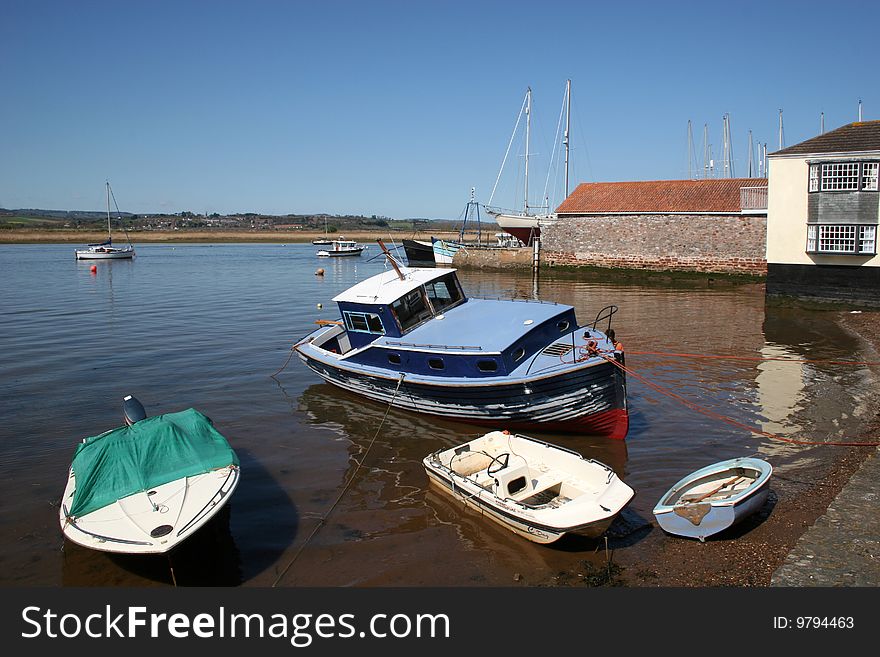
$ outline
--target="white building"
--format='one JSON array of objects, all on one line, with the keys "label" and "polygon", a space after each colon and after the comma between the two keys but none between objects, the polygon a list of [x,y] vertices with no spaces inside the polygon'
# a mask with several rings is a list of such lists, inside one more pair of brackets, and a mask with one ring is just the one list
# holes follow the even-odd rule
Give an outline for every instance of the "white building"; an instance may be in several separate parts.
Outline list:
[{"label": "white building", "polygon": [[880,306],[880,258],[877,254],[878,224],[880,217],[880,192],[878,188],[878,170],[880,166],[880,121],[853,123],[768,155],[769,179],[767,230],[767,295],[772,296],[788,296],[869,306]]}]

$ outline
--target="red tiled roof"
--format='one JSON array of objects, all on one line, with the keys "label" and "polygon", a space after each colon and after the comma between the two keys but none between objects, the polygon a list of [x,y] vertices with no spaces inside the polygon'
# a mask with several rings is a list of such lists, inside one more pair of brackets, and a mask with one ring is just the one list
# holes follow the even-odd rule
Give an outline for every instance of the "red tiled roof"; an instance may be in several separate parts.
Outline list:
[{"label": "red tiled roof", "polygon": [[740,188],[745,187],[767,186],[767,178],[729,178],[723,179],[642,181],[599,183],[581,183],[555,211],[562,214],[644,213],[693,212],[739,213],[741,209]]}]

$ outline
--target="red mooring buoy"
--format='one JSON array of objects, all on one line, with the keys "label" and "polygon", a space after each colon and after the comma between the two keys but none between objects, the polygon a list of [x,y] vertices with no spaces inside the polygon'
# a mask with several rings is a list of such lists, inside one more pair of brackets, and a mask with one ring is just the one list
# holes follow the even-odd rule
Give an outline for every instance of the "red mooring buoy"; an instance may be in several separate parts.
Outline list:
[{"label": "red mooring buoy", "polygon": [[92,265],[90,268],[91,273],[94,274],[97,272],[97,268],[96,265]]}]

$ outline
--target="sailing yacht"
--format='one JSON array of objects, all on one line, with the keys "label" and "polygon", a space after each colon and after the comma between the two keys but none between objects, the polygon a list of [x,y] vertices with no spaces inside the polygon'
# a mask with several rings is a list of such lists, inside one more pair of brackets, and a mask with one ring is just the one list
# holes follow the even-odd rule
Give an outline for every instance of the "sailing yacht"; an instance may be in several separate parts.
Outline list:
[{"label": "sailing yacht", "polygon": [[128,245],[123,247],[113,247],[112,240],[110,210],[110,200],[111,192],[109,181],[106,182],[107,198],[107,223],[108,237],[106,241],[100,243],[88,244],[86,249],[75,250],[75,259],[131,259],[135,254],[133,247],[129,241]]},{"label": "sailing yacht", "polygon": [[[526,118],[524,172],[524,206],[521,212],[508,212],[486,206],[487,213],[494,218],[496,222],[503,231],[517,238],[525,245],[531,245],[535,239],[540,237],[541,227],[551,224],[557,220],[557,215],[553,213],[538,214],[533,212],[533,207],[529,205],[529,143],[531,123],[531,88],[528,87],[520,114],[517,121],[517,127],[524,111]],[[565,129],[563,140],[565,151],[565,194],[567,198],[569,183],[568,179],[570,119],[570,79],[566,82],[565,97]]]}]

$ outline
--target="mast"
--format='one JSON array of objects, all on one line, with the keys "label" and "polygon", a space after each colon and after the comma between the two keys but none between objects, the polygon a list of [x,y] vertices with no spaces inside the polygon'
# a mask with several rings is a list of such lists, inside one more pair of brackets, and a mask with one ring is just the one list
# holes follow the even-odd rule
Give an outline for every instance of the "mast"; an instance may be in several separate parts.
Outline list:
[{"label": "mast", "polygon": [[753,147],[752,131],[749,129],[748,136],[748,178],[754,177],[754,169],[753,164],[754,160]]},{"label": "mast", "polygon": [[565,198],[567,198],[569,194],[569,146],[570,124],[570,103],[571,99],[570,88],[571,82],[568,78],[566,85],[566,124],[564,136],[565,156]]},{"label": "mast", "polygon": [[529,206],[528,203],[528,186],[529,164],[529,151],[530,129],[531,103],[531,88],[528,86],[526,100],[526,119],[525,158],[524,200],[524,214],[528,215]]},{"label": "mast", "polygon": [[710,146],[708,140],[708,124],[704,124],[703,147],[703,169],[704,167],[703,176],[707,180],[710,176],[711,157]]},{"label": "mast", "polygon": [[778,143],[779,149],[782,149],[784,146],[783,117],[782,116],[783,109],[779,109],[779,115],[778,138]]},{"label": "mast", "polygon": [[105,181],[107,196],[107,213],[108,235],[108,239],[112,240],[111,228],[110,213],[110,190],[109,181]]}]

